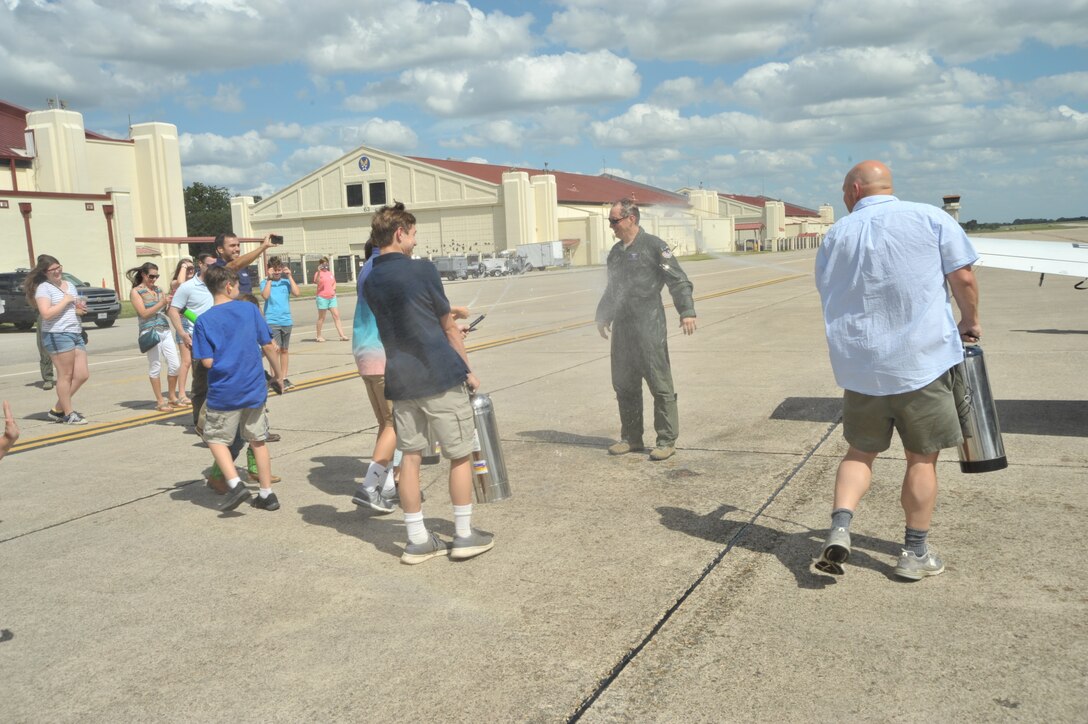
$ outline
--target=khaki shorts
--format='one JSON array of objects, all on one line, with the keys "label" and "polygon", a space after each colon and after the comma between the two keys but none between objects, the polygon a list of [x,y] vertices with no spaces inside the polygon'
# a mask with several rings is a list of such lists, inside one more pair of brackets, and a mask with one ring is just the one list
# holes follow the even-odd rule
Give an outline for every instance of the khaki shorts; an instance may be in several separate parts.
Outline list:
[{"label": "khaki shorts", "polygon": [[384,393],[384,375],[362,375],[375,418],[382,427],[392,427],[394,423],[393,406],[392,402],[386,399]]},{"label": "khaki shorts", "polygon": [[206,408],[203,432],[205,442],[229,445],[234,441],[236,434],[240,432],[242,439],[248,442],[262,442],[267,439],[269,432],[267,417],[264,406],[260,407],[236,410],[218,411],[210,408]]},{"label": "khaki shorts", "polygon": [[477,448],[473,413],[466,386],[461,383],[443,393],[420,399],[394,401],[394,415],[399,449],[404,452],[420,452],[429,446],[428,428],[436,441],[441,444],[443,456],[449,459],[457,459],[469,456]]},{"label": "khaki shorts", "polygon": [[938,378],[919,390],[887,396],[872,396],[848,390],[844,391],[843,434],[848,443],[858,450],[866,452],[883,452],[890,446],[892,429],[897,429],[905,449],[918,454],[927,455],[958,444],[963,440],[952,388],[952,374],[947,371]]}]

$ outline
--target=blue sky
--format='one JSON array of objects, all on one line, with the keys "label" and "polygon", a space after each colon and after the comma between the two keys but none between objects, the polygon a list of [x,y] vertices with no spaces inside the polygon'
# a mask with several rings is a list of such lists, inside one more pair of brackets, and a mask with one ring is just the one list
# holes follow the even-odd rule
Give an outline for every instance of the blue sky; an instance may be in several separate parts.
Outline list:
[{"label": "blue sky", "polygon": [[952,191],[963,196],[962,218],[986,221],[1088,214],[1088,1],[909,0],[862,4],[840,0],[644,0],[554,0],[547,2],[417,2],[413,0],[312,0],[302,4],[261,0],[53,0],[0,0],[0,98],[37,110],[55,95],[83,114],[88,129],[124,138],[129,121],[167,121],[179,127],[185,183],[199,181],[266,196],[361,144],[398,153],[597,174],[605,171],[669,189],[699,185],[725,192],[769,195],[813,208],[829,201],[842,216],[841,179],[852,163],[871,157],[890,163],[900,197],[933,203]]}]

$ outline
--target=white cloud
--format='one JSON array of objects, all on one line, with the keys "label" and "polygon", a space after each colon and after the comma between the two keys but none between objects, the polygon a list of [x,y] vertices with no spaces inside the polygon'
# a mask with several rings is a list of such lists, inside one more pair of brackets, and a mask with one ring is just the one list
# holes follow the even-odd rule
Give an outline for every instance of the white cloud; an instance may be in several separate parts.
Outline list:
[{"label": "white cloud", "polygon": [[248,167],[267,161],[276,152],[276,145],[271,141],[263,138],[255,131],[249,131],[241,135],[229,137],[208,133],[195,134],[181,133],[179,137],[179,148],[183,164],[187,166],[203,166],[210,165]]},{"label": "white cloud", "polygon": [[643,59],[690,60],[705,63],[720,63],[776,54],[779,50],[796,41],[804,20],[811,11],[811,3],[806,0],[745,0],[713,3],[691,0],[656,1],[636,6],[626,0],[567,0],[561,3],[567,8],[554,14],[546,33],[552,40],[585,50],[622,48],[633,57]]},{"label": "white cloud", "polygon": [[283,171],[289,178],[296,178],[304,176],[343,156],[347,150],[338,147],[330,146],[311,146],[298,149],[291,153],[282,165]]},{"label": "white cloud", "polygon": [[278,122],[266,126],[262,134],[267,137],[275,139],[292,140],[301,138],[303,134],[303,129],[301,125],[295,122],[289,123]]},{"label": "white cloud", "polygon": [[1079,71],[1039,78],[1027,84],[1029,92],[1039,97],[1046,98],[1067,97],[1088,98],[1088,71]]},{"label": "white cloud", "polygon": [[606,51],[591,53],[566,53],[559,55],[523,56],[461,68],[448,69],[421,67],[403,72],[397,79],[371,84],[359,95],[346,99],[348,107],[369,107],[376,97],[415,103],[438,115],[449,116],[476,115],[514,109],[525,109],[562,104],[579,104],[630,98],[638,92],[641,80],[633,62]]},{"label": "white cloud", "polygon": [[446,3],[440,2],[412,2],[364,2],[359,5],[344,3],[338,14],[336,26],[326,28],[324,33],[306,45],[305,59],[313,67],[322,72],[368,71],[393,69],[413,65],[496,58],[528,50],[533,45],[529,29],[531,16],[511,17],[499,11],[488,14],[463,2]]},{"label": "white cloud", "polygon": [[363,145],[399,152],[406,152],[414,150],[418,144],[418,137],[412,129],[398,120],[389,120],[378,118],[372,118],[360,124],[343,124],[335,129],[339,139],[348,147]]}]

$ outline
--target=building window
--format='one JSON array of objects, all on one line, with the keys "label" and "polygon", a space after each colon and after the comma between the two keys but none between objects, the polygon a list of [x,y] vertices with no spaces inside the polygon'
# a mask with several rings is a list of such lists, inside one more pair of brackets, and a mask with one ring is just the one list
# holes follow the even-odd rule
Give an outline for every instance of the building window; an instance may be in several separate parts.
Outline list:
[{"label": "building window", "polygon": [[347,207],[359,207],[363,206],[363,189],[362,184],[350,184],[346,186],[347,198]]},{"label": "building window", "polygon": [[85,210],[89,211],[93,211],[95,207],[94,203],[92,202],[85,202]]},{"label": "building window", "polygon": [[8,200],[0,200],[0,209],[5,209],[9,208],[9,204]]},{"label": "building window", "polygon": [[386,203],[386,186],[385,182],[371,182],[369,186],[370,206],[384,206]]}]

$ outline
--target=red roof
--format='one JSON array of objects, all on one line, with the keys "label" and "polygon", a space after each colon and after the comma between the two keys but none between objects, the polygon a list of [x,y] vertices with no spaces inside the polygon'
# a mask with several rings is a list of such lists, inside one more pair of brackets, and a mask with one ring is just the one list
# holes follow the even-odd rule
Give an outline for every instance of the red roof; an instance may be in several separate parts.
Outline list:
[{"label": "red roof", "polygon": [[640,205],[689,206],[688,198],[682,195],[609,175],[593,176],[567,172],[475,163],[446,159],[411,157],[417,161],[472,177],[496,185],[501,185],[503,173],[511,171],[525,172],[531,177],[547,173],[556,177],[557,201],[561,203],[606,204],[625,198],[632,198]]},{"label": "red roof", "polygon": [[[0,100],[0,159],[24,159],[29,158],[21,152],[26,148],[25,133],[27,127],[26,116],[32,111]],[[89,131],[84,131],[87,139],[132,143],[128,140],[116,139]]]},{"label": "red roof", "polygon": [[[763,208],[767,201],[778,201],[780,200],[762,196],[752,196],[736,194],[727,194],[721,193],[719,197],[731,199],[750,205]],[[787,202],[783,202],[785,207],[785,213],[787,216],[802,217],[819,217],[819,212]]]},{"label": "red roof", "polygon": [[758,230],[763,228],[763,224],[759,222],[755,222],[751,223],[735,223],[735,230]]}]

